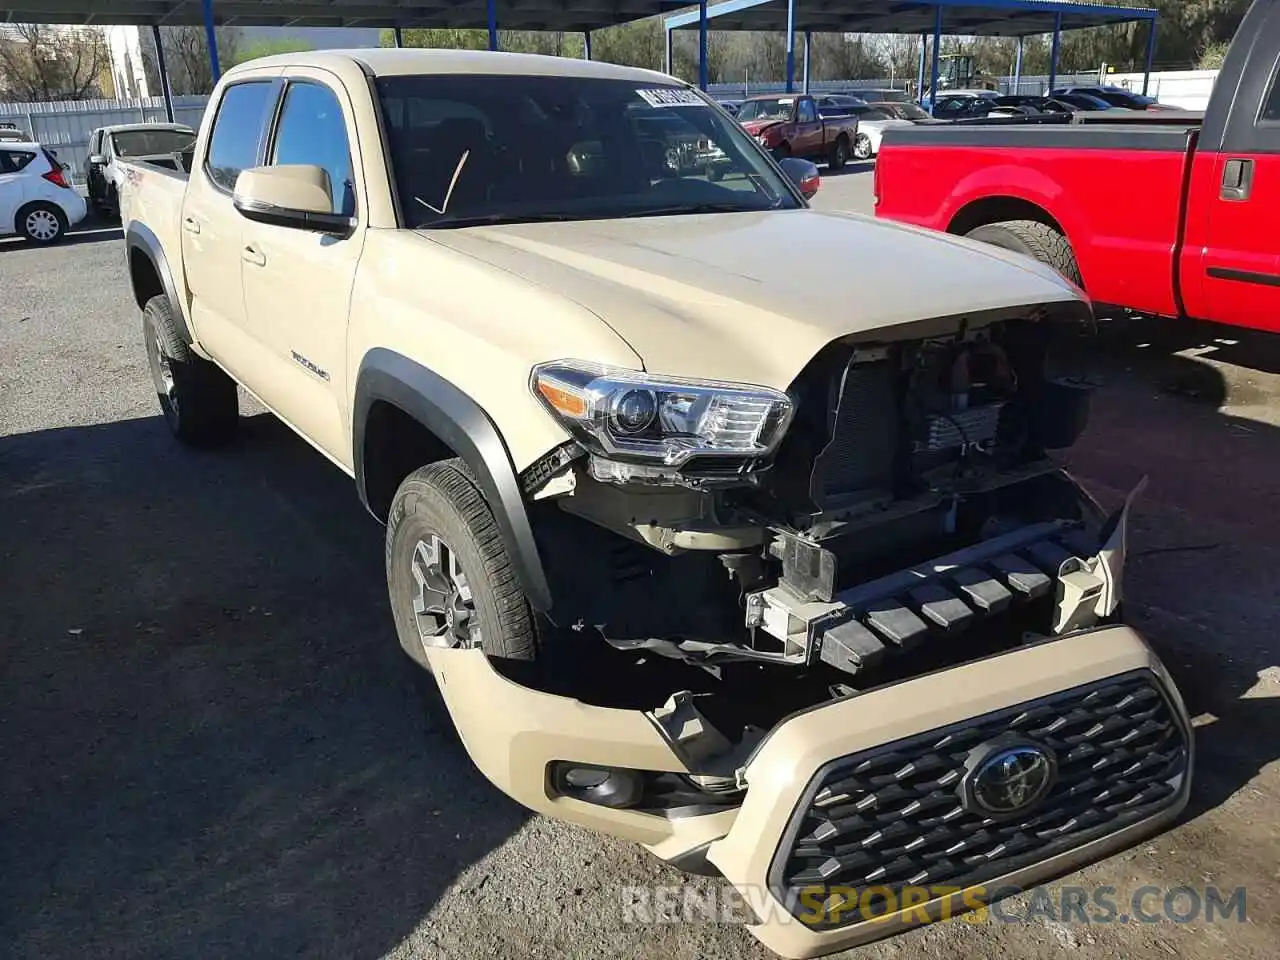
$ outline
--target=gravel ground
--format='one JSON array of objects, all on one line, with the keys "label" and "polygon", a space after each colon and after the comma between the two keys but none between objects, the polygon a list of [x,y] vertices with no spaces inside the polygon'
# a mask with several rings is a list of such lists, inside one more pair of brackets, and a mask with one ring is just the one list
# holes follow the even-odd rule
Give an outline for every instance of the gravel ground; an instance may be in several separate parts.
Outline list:
[{"label": "gravel ground", "polygon": [[[196,454],[171,443],[157,414],[115,235],[105,231],[47,251],[0,243],[0,729],[0,954],[10,957],[505,957],[760,958],[768,956],[740,926],[621,924],[622,888],[679,882],[680,876],[633,846],[525,814],[475,773],[442,711],[407,674],[387,614],[381,566],[381,529],[360,510],[349,481],[269,416],[248,408],[243,439],[230,451]],[[1121,902],[1140,885],[1247,887],[1247,923],[1066,924],[1042,911],[1033,923],[939,924],[860,951],[859,958],[919,957],[1258,958],[1277,956],[1280,780],[1280,569],[1276,350],[1267,343],[1209,344],[1209,356],[1125,331],[1108,338],[1093,424],[1071,465],[1103,500],[1114,504],[1144,472],[1153,480],[1137,514],[1131,597],[1134,617],[1175,671],[1199,723],[1197,778],[1191,808],[1175,830],[1051,885],[1113,885]],[[825,206],[867,197],[869,178],[855,174],[825,184]]]}]

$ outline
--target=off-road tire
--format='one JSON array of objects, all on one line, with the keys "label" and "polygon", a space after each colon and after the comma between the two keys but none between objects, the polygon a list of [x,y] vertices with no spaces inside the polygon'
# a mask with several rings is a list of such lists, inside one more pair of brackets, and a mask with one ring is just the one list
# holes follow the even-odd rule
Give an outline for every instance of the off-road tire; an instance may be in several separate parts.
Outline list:
[{"label": "off-road tire", "polygon": [[416,622],[413,605],[417,589],[412,566],[417,543],[434,534],[455,553],[469,586],[481,638],[478,646],[491,658],[534,661],[538,651],[536,621],[520,584],[492,512],[468,467],[459,459],[450,459],[418,468],[401,483],[393,501],[387,523],[385,547],[386,576],[394,620],[401,645],[414,660],[429,669],[421,633]]},{"label": "off-road tire", "polygon": [[[153,382],[164,417],[173,435],[182,442],[195,446],[214,446],[227,440],[235,433],[239,417],[236,383],[214,364],[196,354],[179,332],[172,306],[166,296],[158,295],[148,300],[143,309],[144,341]],[[164,372],[167,363],[168,381]]]},{"label": "off-road tire", "polygon": [[[62,209],[55,204],[45,201],[35,201],[22,206],[15,215],[15,231],[30,243],[43,246],[54,244],[64,238],[69,228],[68,220]],[[51,234],[38,234],[33,231],[33,225],[27,222],[32,216],[41,214],[46,215],[41,217],[41,222],[54,224],[57,229]]]},{"label": "off-road tire", "polygon": [[842,133],[837,138],[831,149],[831,155],[828,162],[828,169],[833,172],[842,170],[848,162],[850,154],[848,137]]},{"label": "off-road tire", "polygon": [[864,161],[872,158],[873,154],[872,144],[869,136],[863,133],[858,133],[856,139],[853,154],[854,158],[860,161]]},{"label": "off-road tire", "polygon": [[1051,226],[1032,220],[1012,220],[983,225],[972,230],[967,234],[969,238],[1027,255],[1053,268],[1078,286],[1084,286],[1074,253],[1067,238]]}]

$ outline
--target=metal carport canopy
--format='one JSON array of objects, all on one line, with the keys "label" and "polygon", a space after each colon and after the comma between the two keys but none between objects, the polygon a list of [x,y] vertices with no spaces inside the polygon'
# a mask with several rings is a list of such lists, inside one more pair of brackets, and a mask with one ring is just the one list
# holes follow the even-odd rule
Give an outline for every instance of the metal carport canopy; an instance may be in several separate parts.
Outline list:
[{"label": "metal carport canopy", "polygon": [[[944,13],[942,33],[950,35],[1026,36],[1136,21],[1155,21],[1158,12],[1154,9],[1108,6],[1083,0],[946,0],[891,2],[884,0],[796,0],[791,4],[774,0],[729,0],[707,6],[707,16],[716,30],[786,31],[790,12],[794,31],[905,34],[933,33],[938,8]],[[698,10],[667,18],[667,29],[697,29],[700,23]]]},{"label": "metal carport canopy", "polygon": [[[669,0],[455,0],[212,0],[212,21],[221,26],[427,28],[484,28],[493,26],[491,15],[500,29],[519,30],[585,32],[687,7],[688,3]],[[160,26],[205,25],[205,0],[0,0],[0,21],[22,23]]]}]

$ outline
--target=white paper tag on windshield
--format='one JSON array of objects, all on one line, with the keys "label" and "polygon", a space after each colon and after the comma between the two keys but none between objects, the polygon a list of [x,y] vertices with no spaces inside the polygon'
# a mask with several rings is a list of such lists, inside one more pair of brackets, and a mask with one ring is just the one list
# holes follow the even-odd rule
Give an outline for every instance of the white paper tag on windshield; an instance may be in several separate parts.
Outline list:
[{"label": "white paper tag on windshield", "polygon": [[707,106],[706,102],[692,90],[676,88],[650,88],[648,89],[637,89],[636,93],[652,107],[691,106]]}]

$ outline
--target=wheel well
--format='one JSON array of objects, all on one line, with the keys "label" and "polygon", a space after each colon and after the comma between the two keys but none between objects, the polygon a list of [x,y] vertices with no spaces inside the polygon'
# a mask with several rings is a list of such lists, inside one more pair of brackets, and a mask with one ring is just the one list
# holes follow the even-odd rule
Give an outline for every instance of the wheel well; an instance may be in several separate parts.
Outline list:
[{"label": "wheel well", "polygon": [[1041,207],[1029,201],[1010,197],[994,197],[977,201],[960,210],[948,227],[948,233],[964,235],[978,227],[993,223],[1012,220],[1030,220],[1050,226],[1064,236],[1066,232],[1054,218]]},{"label": "wheel well", "polygon": [[377,518],[386,522],[397,488],[407,475],[424,465],[455,457],[456,453],[433,432],[409,414],[389,402],[378,400],[369,408],[363,435],[363,482],[368,507]]},{"label": "wheel well", "polygon": [[[142,308],[151,299],[165,292],[158,270],[149,256],[141,249],[134,247],[130,249],[129,264],[131,283],[137,305]],[[173,304],[174,310],[178,309],[178,304]]]}]

